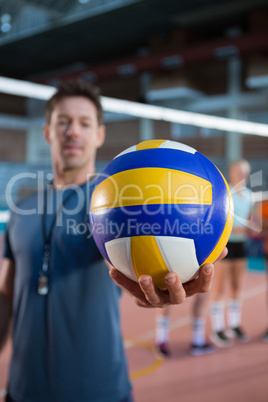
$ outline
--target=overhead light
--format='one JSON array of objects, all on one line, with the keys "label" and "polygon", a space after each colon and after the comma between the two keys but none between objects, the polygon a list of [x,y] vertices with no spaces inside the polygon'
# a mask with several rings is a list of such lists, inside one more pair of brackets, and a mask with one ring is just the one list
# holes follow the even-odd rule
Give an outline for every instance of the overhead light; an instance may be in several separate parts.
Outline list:
[{"label": "overhead light", "polygon": [[168,56],[163,58],[161,61],[162,66],[167,69],[171,69],[181,67],[184,63],[184,59],[179,55],[171,55],[173,56]]},{"label": "overhead light", "polygon": [[122,65],[117,68],[117,71],[118,75],[123,76],[129,76],[133,75],[137,73],[137,69],[135,65],[133,64],[125,64],[127,65]]},{"label": "overhead light", "polygon": [[11,27],[11,25],[7,23],[3,23],[5,24],[1,24],[1,31],[4,33],[6,33],[10,31]]},{"label": "overhead light", "polygon": [[81,4],[86,4],[91,0],[79,0],[77,1]]},{"label": "overhead light", "polygon": [[246,86],[250,88],[263,88],[268,86],[268,75],[259,75],[261,76],[256,76],[248,77],[246,80]]},{"label": "overhead light", "polygon": [[11,23],[11,15],[7,13],[3,14],[2,14],[0,18],[0,28],[1,32],[6,33],[10,30],[12,26]]},{"label": "overhead light", "polygon": [[228,45],[230,46],[226,46],[220,47],[215,49],[214,52],[215,57],[216,57],[220,59],[224,59],[239,55],[239,50],[236,46],[232,45]]},{"label": "overhead light", "polygon": [[[161,107],[112,98],[104,97],[100,97],[104,111],[124,114],[141,118],[145,118],[155,120],[160,120],[173,123],[177,123],[202,127],[237,133],[256,135],[268,137],[268,125],[243,120],[233,119],[190,112]],[[25,81],[16,80],[4,77],[0,77],[0,92],[38,99],[47,100],[55,93],[56,89],[55,87],[48,86]]]}]

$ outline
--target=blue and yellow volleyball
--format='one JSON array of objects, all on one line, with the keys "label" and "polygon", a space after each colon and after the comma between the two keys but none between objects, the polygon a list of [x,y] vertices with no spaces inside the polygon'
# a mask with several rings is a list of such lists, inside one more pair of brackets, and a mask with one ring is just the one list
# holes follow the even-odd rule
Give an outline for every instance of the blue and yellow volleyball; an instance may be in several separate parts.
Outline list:
[{"label": "blue and yellow volleyball", "polygon": [[151,275],[156,286],[160,288],[165,288],[164,276],[170,271],[178,272],[183,284],[197,276],[202,264],[215,262],[223,250],[231,233],[233,221],[233,202],[229,187],[224,177],[216,166],[207,158],[193,148],[178,142],[166,140],[149,140],[128,148],[115,157],[98,178],[91,198],[90,215],[91,232],[100,251],[107,261],[126,276],[135,281],[143,274]]}]

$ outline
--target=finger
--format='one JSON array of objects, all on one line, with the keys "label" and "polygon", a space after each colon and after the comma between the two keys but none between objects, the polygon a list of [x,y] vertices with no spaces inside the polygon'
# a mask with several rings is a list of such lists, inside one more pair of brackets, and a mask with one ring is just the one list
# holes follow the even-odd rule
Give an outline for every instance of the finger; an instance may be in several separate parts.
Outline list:
[{"label": "finger", "polygon": [[139,307],[154,308],[154,306],[150,304],[147,300],[143,301],[139,300],[141,299],[135,298],[135,301],[136,303]]},{"label": "finger", "polygon": [[228,250],[226,246],[218,258],[217,261],[219,261],[226,257],[227,253],[228,255]]},{"label": "finger", "polygon": [[173,304],[180,304],[184,302],[186,297],[186,293],[184,289],[178,274],[174,272],[169,272],[165,277],[165,281],[167,288],[169,292],[170,303]]},{"label": "finger", "polygon": [[205,264],[205,265],[201,267],[200,272],[199,279],[200,293],[204,293],[209,291],[211,289],[214,273],[214,265],[212,264]]},{"label": "finger", "polygon": [[200,268],[200,272],[198,278],[194,279],[191,281],[184,284],[184,288],[186,292],[186,296],[188,297],[194,295],[192,294],[201,293],[205,293],[209,291],[212,285],[212,283],[214,272],[214,268],[213,264],[205,264],[204,266]]},{"label": "finger", "polygon": [[145,298],[144,294],[140,288],[139,284],[135,282],[128,278],[116,269],[112,268],[109,272],[109,273],[111,277],[117,285],[121,287],[129,293],[136,298],[140,300],[141,303],[143,303],[147,304],[146,298]]},{"label": "finger", "polygon": [[145,275],[141,275],[139,278],[139,283],[141,288],[144,293],[145,297],[148,301],[151,304],[156,307],[161,306],[159,307],[163,307],[165,303],[164,296],[164,292],[162,295],[160,290],[156,288],[154,284],[151,276]]}]

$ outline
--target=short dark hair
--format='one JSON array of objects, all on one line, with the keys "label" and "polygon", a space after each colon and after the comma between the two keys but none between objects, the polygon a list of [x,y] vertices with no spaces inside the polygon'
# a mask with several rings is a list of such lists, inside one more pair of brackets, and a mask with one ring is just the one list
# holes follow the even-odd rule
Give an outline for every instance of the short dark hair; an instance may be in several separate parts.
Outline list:
[{"label": "short dark hair", "polygon": [[53,110],[58,103],[63,99],[68,97],[77,96],[81,96],[86,98],[90,100],[96,106],[97,112],[97,119],[99,125],[103,124],[103,111],[102,106],[100,100],[100,92],[99,88],[95,86],[88,82],[84,81],[80,79],[76,79],[70,81],[62,82],[58,87],[56,92],[48,101],[45,108],[45,116],[47,123],[50,123],[51,117]]}]

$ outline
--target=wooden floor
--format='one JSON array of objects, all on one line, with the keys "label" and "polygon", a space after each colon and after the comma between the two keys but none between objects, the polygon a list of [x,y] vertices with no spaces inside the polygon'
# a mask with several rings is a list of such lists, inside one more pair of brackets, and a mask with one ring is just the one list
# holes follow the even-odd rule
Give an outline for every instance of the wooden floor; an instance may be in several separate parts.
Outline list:
[{"label": "wooden floor", "polygon": [[[194,298],[190,298],[181,306],[172,307],[172,321],[170,337],[171,357],[165,360],[158,358],[153,350],[155,311],[137,307],[129,296],[124,294],[122,298],[122,327],[133,387],[133,391],[136,402],[179,402],[193,402],[197,401],[214,402],[268,402],[268,345],[260,341],[260,337],[267,325],[268,321],[266,303],[266,277],[264,272],[260,273],[251,271],[247,273],[243,294],[243,321],[245,329],[252,338],[248,344],[235,344],[227,349],[221,349],[210,355],[195,357],[188,355],[191,335],[191,306]],[[9,342],[0,357],[0,393],[4,390],[7,380],[7,370],[10,351],[10,344]]]}]

